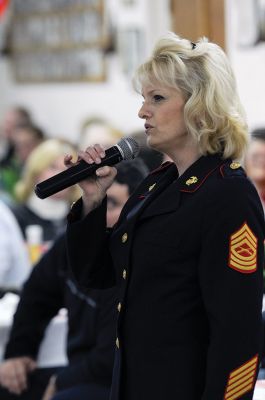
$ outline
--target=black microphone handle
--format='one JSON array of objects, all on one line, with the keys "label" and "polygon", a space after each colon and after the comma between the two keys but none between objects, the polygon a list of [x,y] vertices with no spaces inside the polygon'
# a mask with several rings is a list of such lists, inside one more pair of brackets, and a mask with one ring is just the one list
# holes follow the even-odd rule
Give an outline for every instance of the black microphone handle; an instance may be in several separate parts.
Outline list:
[{"label": "black microphone handle", "polygon": [[101,159],[101,164],[92,163],[94,164],[89,164],[82,160],[77,164],[62,172],[51,177],[35,186],[35,193],[39,198],[44,199],[66,188],[71,186],[92,175],[97,169],[106,165],[112,166],[123,160],[123,158],[119,150],[115,145],[105,151],[105,157]]}]

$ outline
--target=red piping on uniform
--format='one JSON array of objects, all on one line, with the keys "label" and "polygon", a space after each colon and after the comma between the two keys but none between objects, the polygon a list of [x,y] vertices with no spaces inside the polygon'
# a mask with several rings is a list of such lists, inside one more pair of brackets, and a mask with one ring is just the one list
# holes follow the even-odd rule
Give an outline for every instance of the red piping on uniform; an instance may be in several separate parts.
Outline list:
[{"label": "red piping on uniform", "polygon": [[[218,167],[218,166],[216,167],[207,174],[204,178],[195,188],[196,189],[191,190],[185,189],[180,189],[180,191],[185,192],[190,192],[190,193],[194,192],[203,184],[210,174],[212,174]],[[220,167],[221,169],[224,164]]]}]

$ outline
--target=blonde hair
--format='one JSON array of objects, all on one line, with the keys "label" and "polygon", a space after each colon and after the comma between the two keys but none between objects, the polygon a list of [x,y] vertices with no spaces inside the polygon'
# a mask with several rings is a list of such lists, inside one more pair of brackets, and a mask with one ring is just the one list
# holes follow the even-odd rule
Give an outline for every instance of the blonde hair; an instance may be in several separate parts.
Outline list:
[{"label": "blonde hair", "polygon": [[[77,154],[76,148],[69,142],[65,140],[61,139],[47,139],[35,148],[31,153],[26,162],[24,170],[22,179],[16,183],[14,190],[16,198],[19,202],[25,202],[31,195],[34,191],[37,177],[55,161],[61,156],[67,154],[71,154],[75,157]],[[81,193],[80,189],[75,185],[71,187],[69,194],[69,203],[76,200],[80,197]]]},{"label": "blonde hair", "polygon": [[235,77],[227,57],[223,50],[216,44],[209,42],[207,38],[201,38],[195,44],[169,31],[166,36],[162,37],[157,43],[150,58],[137,69],[133,81],[135,89],[140,92],[143,85],[157,82],[166,86],[175,88],[181,92],[185,100],[184,115],[187,130],[197,142],[202,154],[220,154],[225,158],[241,159],[248,144],[248,130],[244,111],[238,96]]}]

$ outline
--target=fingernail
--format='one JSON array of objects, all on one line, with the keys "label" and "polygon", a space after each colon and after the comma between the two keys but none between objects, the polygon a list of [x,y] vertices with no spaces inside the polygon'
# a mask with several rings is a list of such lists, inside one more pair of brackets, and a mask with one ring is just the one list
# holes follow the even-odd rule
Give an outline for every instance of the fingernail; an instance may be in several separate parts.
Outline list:
[{"label": "fingernail", "polygon": [[101,171],[99,170],[100,169],[96,170],[96,175],[99,176],[101,175]]}]

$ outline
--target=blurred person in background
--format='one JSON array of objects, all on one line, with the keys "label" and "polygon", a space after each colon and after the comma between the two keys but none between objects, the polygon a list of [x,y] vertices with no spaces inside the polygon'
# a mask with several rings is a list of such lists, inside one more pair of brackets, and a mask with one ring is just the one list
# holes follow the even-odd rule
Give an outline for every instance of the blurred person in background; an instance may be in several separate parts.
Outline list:
[{"label": "blurred person in background", "polygon": [[[124,133],[111,124],[105,119],[101,117],[95,116],[89,118],[82,124],[80,136],[78,143],[78,148],[82,150],[88,146],[96,143],[100,143],[105,149],[115,145],[121,138],[125,137]],[[134,131],[128,135],[136,140],[140,147],[138,158],[140,157],[151,171],[161,165],[163,161],[163,155],[157,151],[150,148],[146,145],[146,134],[142,131]]]},{"label": "blurred person in background", "polygon": [[[0,389],[0,400],[29,400],[33,399],[54,400],[66,400],[70,399],[79,400],[87,399],[96,400],[108,400],[111,381],[114,352],[116,303],[115,298],[115,289],[102,291],[92,290],[82,291],[72,279],[67,268],[67,262],[65,236],[63,235],[56,240],[51,248],[35,266],[25,285],[14,317],[14,321],[5,353],[5,360],[0,366],[0,384],[7,389]],[[65,307],[68,311],[68,327],[67,350],[69,365],[61,368],[37,368],[36,361],[39,347],[46,327],[51,318],[56,315],[59,310]],[[136,187],[148,173],[148,169],[141,158],[128,161],[124,161],[117,165],[117,174],[114,181],[107,194],[107,225],[110,229],[116,222],[123,206]]]},{"label": "blurred person in background", "polygon": [[77,185],[65,189],[46,199],[39,199],[34,192],[36,184],[49,178],[66,169],[63,162],[65,154],[69,151],[76,157],[76,147],[69,142],[64,140],[54,138],[46,140],[35,148],[27,159],[21,180],[17,182],[14,188],[14,192],[17,203],[10,206],[17,220],[26,241],[27,241],[27,226],[38,225],[42,231],[42,238],[44,249],[53,241],[58,234],[65,230],[66,218],[70,206],[80,195],[80,190]]},{"label": "blurred person in background", "polygon": [[13,142],[13,132],[15,128],[19,125],[24,124],[31,124],[32,119],[30,113],[26,108],[19,106],[14,106],[7,109],[5,113],[0,122],[0,198],[7,202],[10,202],[12,198],[10,194],[6,188],[6,183],[3,182],[3,177],[1,176],[1,172],[4,168],[6,169],[10,163],[10,161],[13,156],[14,149]]},{"label": "blurred person in background", "polygon": [[0,124],[0,166],[2,166],[9,162],[10,157],[12,157],[13,153],[13,133],[15,128],[20,125],[32,125],[32,118],[30,112],[25,108],[21,106],[13,106],[8,109],[4,115]]},{"label": "blurred person in background", "polygon": [[[251,132],[250,140],[247,152],[245,156],[245,169],[247,174],[249,178],[255,186],[258,192],[264,211],[265,209],[265,128],[257,128]],[[259,379],[265,379],[265,334],[264,336],[263,353],[263,357],[261,363],[261,369],[259,373]],[[264,334],[265,332],[265,310],[263,310],[263,314]],[[265,265],[264,267],[263,273],[264,281],[264,296],[265,294]]]},{"label": "blurred person in background", "polygon": [[43,130],[35,125],[20,125],[14,129],[13,136],[14,150],[14,154],[17,158],[21,165],[23,166],[26,161],[31,153],[40,143],[46,139],[46,135],[44,134]]},{"label": "blurred person in background", "polygon": [[106,119],[98,116],[94,116],[85,120],[81,126],[81,130],[78,142],[78,148],[82,150],[88,146],[97,143],[102,143],[102,145],[106,149],[114,145],[124,136],[123,132],[118,129],[113,125],[109,123]]},{"label": "blurred person in background", "polygon": [[252,131],[250,141],[247,152],[245,158],[245,168],[248,176],[251,180],[255,186],[257,190],[259,195],[264,209],[265,209],[265,128],[260,128]]},{"label": "blurred person in background", "polygon": [[24,167],[26,161],[33,149],[37,147],[45,138],[44,133],[39,127],[27,124],[22,124],[13,128],[12,133],[12,153],[10,156],[1,167],[0,174],[0,185],[2,192],[3,192],[10,196],[10,201],[15,200],[14,187],[17,182],[21,177],[23,173]]},{"label": "blurred person in background", "polygon": [[5,203],[0,200],[0,294],[3,295],[9,290],[16,291],[20,291],[22,285],[30,272],[30,262],[29,257],[20,228],[13,214]]}]

